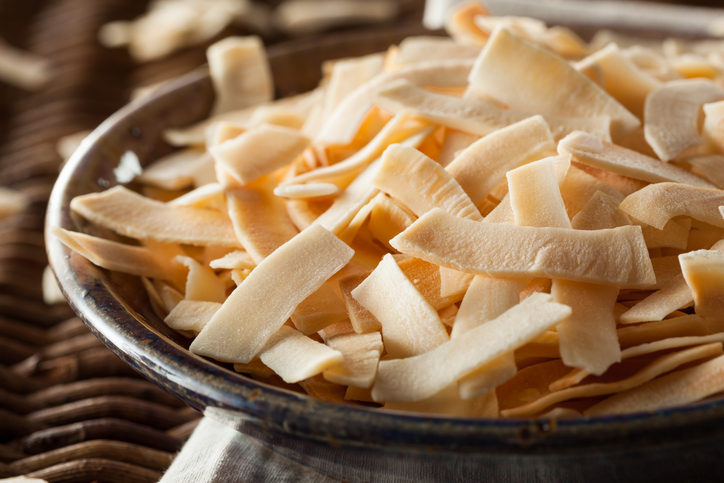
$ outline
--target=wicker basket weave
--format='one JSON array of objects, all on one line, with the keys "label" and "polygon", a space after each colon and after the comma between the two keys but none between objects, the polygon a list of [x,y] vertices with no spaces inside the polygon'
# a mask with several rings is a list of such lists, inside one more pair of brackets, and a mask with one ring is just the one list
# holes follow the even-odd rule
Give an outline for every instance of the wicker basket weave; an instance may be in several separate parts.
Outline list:
[{"label": "wicker basket weave", "polygon": [[[0,0],[0,36],[12,45],[41,55],[51,61],[53,77],[48,86],[32,94],[0,83],[0,185],[26,193],[32,202],[22,214],[0,220],[0,478],[23,475],[53,482],[157,482],[197,423],[200,415],[133,372],[98,341],[64,304],[48,306],[42,301],[42,273],[47,264],[42,231],[47,200],[62,162],[55,145],[60,137],[93,128],[127,102],[134,87],[148,85],[192,70],[204,62],[206,44],[190,48],[161,60],[140,65],[133,62],[124,49],[108,50],[97,43],[98,28],[107,21],[133,19],[146,10],[149,0]],[[400,20],[420,20],[423,1],[401,0]],[[238,28],[228,28],[223,34],[246,34]],[[272,43],[285,40],[277,37],[266,41]]]}]

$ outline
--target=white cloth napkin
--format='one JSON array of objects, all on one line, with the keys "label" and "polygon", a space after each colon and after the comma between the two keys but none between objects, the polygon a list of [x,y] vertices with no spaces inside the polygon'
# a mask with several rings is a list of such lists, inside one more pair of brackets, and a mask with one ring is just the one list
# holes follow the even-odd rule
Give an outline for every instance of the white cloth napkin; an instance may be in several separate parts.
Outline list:
[{"label": "white cloth napkin", "polygon": [[240,482],[269,483],[297,482],[302,483],[332,483],[340,480],[323,475],[312,469],[295,462],[258,443],[254,439],[208,417],[204,417],[195,430],[159,483],[231,483]]}]

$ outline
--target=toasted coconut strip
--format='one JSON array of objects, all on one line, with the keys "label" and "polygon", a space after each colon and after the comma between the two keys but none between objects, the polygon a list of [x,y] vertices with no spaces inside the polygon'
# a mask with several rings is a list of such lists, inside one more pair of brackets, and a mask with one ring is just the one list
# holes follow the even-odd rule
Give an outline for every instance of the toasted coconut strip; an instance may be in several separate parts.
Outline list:
[{"label": "toasted coconut strip", "polygon": [[[520,292],[527,283],[528,279],[496,279],[480,276],[476,276],[465,294],[456,318],[450,338],[463,337],[467,332],[485,323],[495,319],[520,302]],[[471,374],[463,377],[458,382],[461,398],[468,399],[486,393],[513,377],[518,372],[513,351],[510,351],[499,356]]]},{"label": "toasted coconut strip", "polygon": [[474,99],[465,99],[455,96],[433,92],[404,79],[399,79],[385,86],[376,95],[376,104],[391,112],[397,113],[403,111],[412,112],[450,128],[480,136],[484,136],[501,128],[530,117],[533,114],[512,110],[506,110],[493,102]]},{"label": "toasted coconut strip", "polygon": [[437,160],[441,166],[446,167],[453,161],[459,152],[461,152],[481,137],[459,131],[446,128],[444,141],[440,148],[440,153]]},{"label": "toasted coconut strip", "polygon": [[[622,360],[668,350],[684,347],[701,345],[716,342],[724,342],[724,332],[719,331],[718,321],[716,321],[705,331],[711,333],[708,335],[670,337],[626,348],[621,353]],[[585,370],[577,369],[565,377],[570,380],[570,384],[564,384],[564,377],[560,380],[560,387],[568,387],[579,382],[589,375]],[[694,319],[690,319],[689,322],[694,322]]]},{"label": "toasted coconut strip", "polygon": [[724,204],[724,190],[701,188],[675,183],[657,183],[646,187],[628,196],[620,205],[620,209],[636,219],[661,230],[665,227],[669,220],[677,216],[685,215],[706,223],[720,227],[724,227],[724,219],[718,208]]},{"label": "toasted coconut strip", "polygon": [[466,400],[460,397],[454,383],[445,388],[432,396],[419,401],[407,402],[386,402],[383,409],[388,410],[459,417],[476,418],[495,418],[499,417],[496,391],[491,391],[475,398]]},{"label": "toasted coconut strip", "polygon": [[341,191],[339,187],[330,183],[309,183],[305,184],[285,185],[274,188],[274,194],[279,197],[287,198],[300,199],[314,198],[332,196],[338,195]]},{"label": "toasted coconut strip", "polygon": [[60,137],[57,141],[55,147],[56,151],[65,162],[67,161],[87,137],[91,134],[92,130],[84,130],[76,132]]},{"label": "toasted coconut strip", "polygon": [[381,330],[382,326],[373,314],[352,297],[351,292],[370,275],[368,273],[356,274],[347,276],[339,280],[339,285],[345,304],[348,316],[355,332],[360,334],[373,332]]},{"label": "toasted coconut strip", "polygon": [[372,392],[373,399],[377,401],[417,401],[431,396],[443,389],[448,385],[504,353],[516,349],[551,327],[570,314],[570,308],[551,302],[549,295],[537,294],[515,306],[496,319],[467,332],[465,337],[455,338],[426,353],[404,359],[381,361],[378,370],[378,374]]},{"label": "toasted coconut strip", "polygon": [[227,172],[241,183],[246,184],[274,171],[279,168],[290,163],[308,146],[309,139],[293,129],[267,124],[249,130],[234,138],[212,147],[209,150],[216,162],[222,164]]},{"label": "toasted coconut strip", "polygon": [[320,32],[330,28],[354,24],[380,23],[394,19],[398,13],[399,8],[398,4],[390,0],[373,0],[360,3],[354,0],[340,0],[332,4],[323,0],[285,0],[274,12],[274,25],[284,33],[295,35],[305,35]]},{"label": "toasted coconut strip", "polygon": [[325,167],[339,163],[354,155],[365,147],[377,137],[379,137],[381,132],[392,120],[396,121],[388,128],[388,132],[393,134],[397,127],[391,127],[397,125],[404,125],[414,126],[415,118],[409,115],[402,115],[397,118],[392,114],[377,107],[373,106],[365,115],[363,120],[354,137],[347,145],[328,145],[320,143],[313,143],[310,149],[316,159],[312,160],[308,153],[306,161],[309,168],[320,167]]},{"label": "toasted coconut strip", "polygon": [[581,368],[592,374],[601,375],[613,364],[621,361],[621,351],[616,332],[616,322],[614,316],[614,308],[619,291],[618,287],[609,287],[585,283],[560,280],[553,280],[551,292],[556,302],[568,305],[572,310],[572,314],[557,326],[560,339],[561,358],[566,366]]},{"label": "toasted coconut strip", "polygon": [[171,258],[149,248],[124,244],[80,233],[70,231],[54,226],[51,231],[61,242],[96,265],[107,269],[144,277],[165,280],[183,280],[183,271],[172,263]]},{"label": "toasted coconut strip", "polygon": [[51,78],[51,68],[50,61],[36,54],[16,49],[0,39],[0,80],[22,89],[31,90],[37,90],[44,86]]},{"label": "toasted coconut strip", "polygon": [[[191,345],[190,350],[197,354],[210,356],[222,361],[249,362],[293,312],[297,305],[320,287],[322,283],[347,264],[353,255],[353,251],[333,235],[319,226],[311,226],[265,258],[231,294],[220,309]],[[273,285],[268,280],[275,280]]]},{"label": "toasted coconut strip", "polygon": [[246,251],[236,250],[227,254],[221,258],[210,261],[209,266],[213,269],[239,269],[237,268],[251,269],[255,268],[256,264],[252,258]]},{"label": "toasted coconut strip", "polygon": [[385,347],[389,355],[394,358],[409,357],[426,352],[446,342],[450,338],[436,311],[427,301],[399,267],[391,255],[385,255],[375,270],[351,292],[352,297],[373,314],[381,324]]},{"label": "toasted coconut strip", "polygon": [[233,227],[227,215],[218,211],[184,206],[172,206],[146,198],[119,185],[100,193],[94,193],[77,197],[71,201],[71,209],[96,224],[112,229],[120,234],[137,239],[149,239],[172,243],[180,243],[199,246],[216,245],[238,247],[239,243],[234,233]]},{"label": "toasted coconut strip", "polygon": [[724,287],[724,254],[716,250],[699,250],[679,255],[683,277],[693,296],[696,314],[706,317],[721,318],[724,313],[724,299],[721,292]]},{"label": "toasted coconut strip", "polygon": [[617,329],[618,338],[622,348],[626,348],[669,338],[695,336],[706,336],[724,331],[724,323],[720,320],[710,319],[706,319],[698,315],[684,315],[660,321],[646,323],[624,327]]},{"label": "toasted coconut strip", "polygon": [[[654,274],[639,226],[628,226],[607,230],[584,231],[553,228],[522,227],[505,224],[481,223],[452,216],[439,209],[434,209],[419,219],[406,230],[392,240],[391,244],[399,251],[442,266],[477,274],[505,278],[543,277],[619,286],[625,288],[647,287],[655,282]],[[448,242],[453,239],[464,241],[454,245]],[[525,244],[514,242],[518,239],[525,240]]]},{"label": "toasted coconut strip", "polygon": [[709,335],[699,336],[693,336],[673,337],[646,343],[630,347],[622,351],[622,359],[635,357],[661,351],[690,346],[699,345],[715,342],[724,342],[724,332],[717,332]]},{"label": "toasted coconut strip", "polygon": [[248,269],[234,269],[230,271],[230,276],[233,282],[238,286],[249,276],[250,270]]},{"label": "toasted coconut strip", "polygon": [[724,238],[724,228],[715,227],[710,224],[699,221],[693,218],[692,221],[691,229],[689,233],[689,240],[686,251],[691,251],[699,249],[708,249]]},{"label": "toasted coconut strip", "polygon": [[458,380],[458,389],[461,399],[468,400],[490,392],[494,392],[494,388],[504,383],[514,377],[517,372],[517,368],[514,350],[504,353]]},{"label": "toasted coconut strip", "polygon": [[649,249],[667,247],[683,250],[687,247],[691,222],[687,217],[677,222],[674,220],[669,220],[661,231],[648,225],[642,226],[642,230],[645,241]]},{"label": "toasted coconut strip", "polygon": [[215,162],[209,152],[206,152],[198,162],[194,165],[190,174],[194,179],[194,186],[199,187],[213,183],[218,183]]},{"label": "toasted coconut strip", "polygon": [[223,303],[226,298],[226,288],[224,283],[215,274],[210,268],[201,264],[191,257],[177,256],[174,261],[187,267],[188,271],[185,293],[185,299],[190,300]]},{"label": "toasted coconut strip", "polygon": [[575,229],[586,230],[609,229],[632,224],[627,215],[617,208],[621,200],[600,191],[597,191],[584,207],[571,219],[571,227]]},{"label": "toasted coconut strip", "polygon": [[371,387],[375,378],[380,355],[384,348],[379,331],[365,334],[347,334],[330,338],[325,342],[329,347],[342,353],[345,358],[342,363],[324,371],[323,375],[326,380],[339,384],[363,388]]},{"label": "toasted coconut strip", "polygon": [[328,209],[315,220],[314,223],[324,227],[333,233],[338,234],[350,223],[357,213],[379,193],[379,189],[372,184],[372,182],[381,164],[381,159],[379,159],[371,164],[358,176],[352,182],[333,203],[329,209]]},{"label": "toasted coconut strip", "polygon": [[516,225],[525,226],[571,228],[571,223],[568,217],[560,191],[558,178],[555,167],[556,157],[537,161],[509,171],[505,174],[508,182],[510,204],[513,212]]},{"label": "toasted coconut strip", "polygon": [[[614,315],[614,307],[618,289],[614,287],[610,288],[576,282],[554,280],[550,291],[559,302],[567,303],[573,310],[573,314],[558,326],[560,354],[567,366],[584,367],[592,372],[603,373],[612,363],[620,361],[620,347],[615,333],[616,321]],[[570,225],[578,229],[603,229],[630,224],[628,218],[617,208],[618,200],[598,190],[582,210],[577,213]]]},{"label": "toasted coconut strip", "polygon": [[450,8],[450,4],[445,2],[439,2],[439,6],[435,10],[435,2],[431,2],[425,10],[425,18],[423,22],[427,28],[441,28],[443,19],[445,21],[445,30],[453,39],[458,44],[482,47],[488,39],[489,35],[480,28],[475,22],[475,18],[482,15],[490,15],[490,12],[485,8],[481,2],[474,0],[470,0],[456,5],[452,12],[447,12]]},{"label": "toasted coconut strip", "polygon": [[493,33],[471,71],[469,81],[471,85],[486,92],[491,96],[511,107],[564,117],[588,117],[609,116],[611,120],[611,134],[614,140],[622,138],[629,132],[640,125],[640,121],[617,101],[584,75],[577,71],[563,59],[534,44],[527,42],[504,28],[498,28]]},{"label": "toasted coconut strip", "polygon": [[579,62],[578,69],[581,64],[595,64],[600,68],[604,77],[604,89],[615,98],[629,111],[641,119],[644,115],[644,104],[648,93],[662,85],[661,81],[644,71],[639,69],[637,65],[624,55],[614,42],[601,49]]},{"label": "toasted coconut strip", "polygon": [[272,125],[289,128],[297,130],[301,130],[306,122],[306,113],[289,105],[272,103],[273,104],[264,104],[257,107],[254,111],[249,123],[254,127],[265,125]]},{"label": "toasted coconut strip", "polygon": [[563,198],[569,218],[573,219],[578,212],[595,196],[596,192],[600,191],[616,200],[616,206],[626,197],[621,192],[576,166],[571,166],[568,171],[565,179],[560,186],[561,194]]},{"label": "toasted coconut strip", "polygon": [[330,115],[322,127],[315,141],[327,144],[345,145],[351,142],[366,114],[373,105],[376,94],[384,86],[397,79],[406,79],[414,83],[434,87],[456,87],[466,85],[468,75],[473,63],[473,59],[454,59],[442,61],[422,62],[392,72],[382,73],[356,89],[343,100]]},{"label": "toasted coconut strip", "polygon": [[715,60],[711,58],[707,59],[701,56],[693,54],[685,54],[671,59],[670,60],[671,68],[676,72],[686,79],[705,78],[715,80],[722,74],[722,69],[720,59]]},{"label": "toasted coconut strip", "polygon": [[201,208],[222,206],[225,204],[224,191],[224,187],[217,183],[210,183],[199,187],[166,203],[170,205],[175,206],[193,206],[197,208]]},{"label": "toasted coconut strip", "polygon": [[[180,146],[203,145],[206,140],[206,132],[210,125],[220,122],[226,122],[244,128],[249,128],[253,126],[252,119],[260,106],[254,106],[215,114],[204,120],[187,127],[166,129],[163,134],[166,141],[173,146]],[[292,110],[305,117],[309,115],[313,107],[321,101],[323,93],[320,88],[309,92],[277,100],[261,106],[273,106]]]},{"label": "toasted coconut strip", "polygon": [[144,169],[140,175],[136,176],[135,180],[144,184],[168,190],[178,190],[186,188],[190,186],[194,183],[194,178],[191,173],[194,166],[197,165],[204,155],[203,151],[195,149],[184,149],[162,158],[156,161],[148,167]]},{"label": "toasted coconut strip", "polygon": [[[345,395],[348,389],[341,385],[335,384],[325,380],[321,374],[319,374],[307,379],[303,380],[298,383],[307,394],[316,400],[333,402],[334,403],[348,403],[350,402],[345,400]],[[365,389],[361,389],[361,391],[366,391]]]},{"label": "toasted coconut strip", "polygon": [[184,294],[173,287],[164,282],[159,280],[155,280],[154,284],[167,313],[169,312],[184,299]]},{"label": "toasted coconut strip", "polygon": [[181,300],[173,309],[163,321],[174,330],[190,332],[194,335],[198,334],[218,310],[221,306],[221,303],[207,301],[187,300]]},{"label": "toasted coconut strip", "polygon": [[272,177],[266,177],[238,189],[227,191],[227,197],[230,217],[233,223],[235,232],[243,247],[257,264],[269,255],[280,246],[292,239],[297,233],[297,229],[290,219],[283,201],[272,193],[275,183]]},{"label": "toasted coconut strip", "polygon": [[345,402],[354,401],[362,401],[371,403],[375,403],[374,402],[371,397],[371,388],[359,388],[352,386],[348,386],[344,396]]},{"label": "toasted coconut strip", "polygon": [[665,256],[661,257],[652,258],[652,264],[657,280],[656,284],[648,288],[656,290],[661,288],[675,277],[681,274],[681,270],[678,258],[678,256]]},{"label": "toasted coconut strip", "polygon": [[520,291],[520,301],[522,301],[531,295],[535,293],[551,293],[552,281],[550,278],[534,278]]},{"label": "toasted coconut strip", "polygon": [[371,141],[348,158],[338,163],[313,170],[307,173],[301,174],[285,182],[284,184],[298,184],[316,181],[332,183],[342,187],[347,186],[352,179],[379,157],[389,144],[402,142],[412,147],[417,147],[432,131],[432,126],[427,122],[421,121],[403,112],[394,116]]},{"label": "toasted coconut strip", "polygon": [[399,199],[417,215],[422,215],[434,207],[438,207],[453,215],[480,221],[482,217],[473,203],[457,182],[450,175],[447,171],[434,161],[415,149],[398,144],[390,146],[384,151],[380,167],[372,181],[374,185],[394,198]]},{"label": "toasted coconut strip", "polygon": [[550,154],[556,147],[547,124],[541,116],[533,116],[482,138],[465,149],[446,169],[465,191],[476,206],[480,205],[494,188],[505,179],[505,172]]},{"label": "toasted coconut strip", "polygon": [[439,287],[439,293],[440,297],[452,299],[455,302],[462,300],[463,297],[474,277],[474,275],[462,272],[452,269],[440,266],[438,266],[440,284]]},{"label": "toasted coconut strip", "polygon": [[286,204],[287,212],[293,223],[300,231],[308,227],[331,206],[332,202],[328,200],[317,200],[311,199],[303,200],[287,199]]},{"label": "toasted coconut strip", "polygon": [[[165,318],[173,307],[168,308],[162,299],[155,284],[145,277],[141,277],[141,281],[148,295],[151,306],[155,314],[161,319]],[[183,300],[183,294],[179,293],[180,297],[174,306],[177,305],[178,301]]]},{"label": "toasted coconut strip", "polygon": [[[363,206],[359,210],[349,223],[347,227],[338,235],[341,239],[349,244],[353,241],[358,234],[360,230],[378,204],[386,202],[380,200],[390,200],[384,193],[377,193],[368,203]],[[404,229],[404,227],[397,231],[397,234]]]},{"label": "toasted coconut strip", "polygon": [[[510,195],[506,193],[506,196],[497,204],[483,220],[487,223],[502,223],[515,224],[515,214],[512,208],[510,200]],[[483,211],[481,206],[481,212]]]},{"label": "toasted coconut strip", "polygon": [[461,300],[465,293],[473,277],[463,273],[463,277],[459,277],[460,272],[449,270],[447,274],[438,266],[415,257],[410,257],[403,260],[398,261],[398,265],[407,277],[435,310],[439,310]]},{"label": "toasted coconut strip", "polygon": [[501,414],[505,417],[523,417],[532,416],[557,403],[572,399],[600,396],[609,394],[620,393],[642,385],[658,376],[690,362],[722,354],[722,343],[713,343],[661,356],[633,375],[619,381],[607,383],[594,383],[565,389],[550,393],[528,404],[511,409],[502,410]]},{"label": "toasted coconut strip", "polygon": [[628,413],[640,411],[653,411],[660,408],[676,406],[694,402],[724,390],[724,356],[720,356],[712,360],[692,368],[679,371],[669,374],[640,386],[617,394],[587,409],[584,414],[588,416]]},{"label": "toasted coconut strip", "polygon": [[[400,79],[384,87],[377,95],[376,100],[378,105],[387,110],[395,113],[403,111],[413,112],[417,114],[449,128],[480,136],[485,136],[497,130],[536,115],[534,112],[515,109],[506,109],[489,100],[472,98],[468,96],[465,98],[433,92],[425,89],[404,79]],[[609,121],[601,122],[600,118],[566,118],[547,114],[545,117],[555,138],[559,139],[574,130],[581,129],[605,138],[609,137]]]},{"label": "toasted coconut strip", "polygon": [[455,304],[449,306],[442,309],[438,310],[438,314],[443,324],[449,327],[453,327],[459,309]]},{"label": "toasted coconut strip", "polygon": [[467,45],[456,42],[450,38],[427,36],[410,36],[401,41],[396,52],[387,67],[393,69],[403,65],[426,61],[456,59],[472,59],[479,55],[481,48],[477,46]]},{"label": "toasted coconut strip", "polygon": [[715,188],[715,186],[699,176],[676,166],[664,163],[632,150],[602,140],[590,134],[580,131],[576,131],[567,136],[558,143],[558,151],[562,153],[570,153],[575,161],[598,168],[629,177],[655,183],[670,181],[692,186],[706,188]]},{"label": "toasted coconut strip", "polygon": [[22,212],[27,207],[29,203],[28,197],[24,193],[6,188],[0,186],[0,219]]},{"label": "toasted coconut strip", "polygon": [[169,128],[164,131],[164,140],[173,146],[203,146],[208,138],[208,131],[214,124],[221,123],[226,123],[240,127],[246,128],[251,127],[250,121],[253,114],[257,107],[254,106],[213,115],[203,121],[187,127],[179,128]]},{"label": "toasted coconut strip", "polygon": [[692,293],[687,285],[683,275],[679,274],[658,290],[633,306],[625,313],[621,315],[620,323],[624,324],[628,324],[651,321],[659,321],[664,319],[668,315],[678,309],[689,306],[694,300]]},{"label": "toasted coconut strip", "polygon": [[[490,15],[489,11],[478,1],[473,0],[464,2],[456,7],[448,17],[445,23],[445,28],[448,34],[459,44],[475,46],[483,46],[488,39],[489,35],[476,25],[475,18],[482,16]],[[431,4],[426,10],[425,24],[429,29],[428,21],[433,22],[439,22],[447,12],[438,12],[435,18],[428,19],[428,10],[433,11]],[[441,2],[447,8],[451,5]],[[435,24],[434,28],[439,28],[440,25]]]},{"label": "toasted coconut strip", "polygon": [[549,361],[537,362],[526,367],[520,370],[513,379],[495,389],[498,395],[501,410],[513,408],[529,403],[548,393],[550,384],[556,380],[563,377],[571,371],[564,365],[560,359]]},{"label": "toasted coconut strip", "polygon": [[[690,164],[695,170],[701,173],[713,184],[720,189],[724,189],[724,155],[714,154],[710,154],[706,155],[699,155],[686,158],[686,162]],[[724,146],[724,139],[721,144]],[[722,105],[724,108],[724,101]]]},{"label": "toasted coconut strip", "polygon": [[717,101],[719,102],[708,103],[703,105],[704,119],[703,130],[703,134],[708,143],[714,145],[720,153],[724,153],[724,101]]},{"label": "toasted coconut strip", "polygon": [[490,35],[497,28],[504,27],[516,35],[532,42],[537,43],[566,58],[580,58],[586,54],[587,46],[576,34],[567,28],[555,26],[548,29],[543,21],[527,17],[505,16],[478,16],[473,20],[482,30]]},{"label": "toasted coconut strip", "polygon": [[[235,138],[247,131],[249,127],[221,120],[223,121],[217,121],[208,126],[205,132],[205,143],[207,149],[217,146],[227,141]],[[254,112],[256,112],[262,107],[258,107]]]},{"label": "toasted coconut strip", "polygon": [[414,215],[410,214],[391,199],[386,196],[379,195],[375,197],[375,203],[369,217],[369,221],[367,226],[371,234],[378,240],[390,248],[389,241],[413,223],[415,219]]},{"label": "toasted coconut strip", "polygon": [[468,289],[463,299],[450,338],[460,337],[476,327],[496,318],[509,309],[520,302],[520,291],[529,283],[530,279],[501,279],[482,276],[475,276]]},{"label": "toasted coconut strip", "polygon": [[326,282],[317,290],[299,304],[291,315],[291,318],[296,328],[304,335],[309,335],[319,331],[332,324],[343,320],[347,318],[347,313],[344,302],[340,294],[335,291],[330,282]]},{"label": "toasted coconut strip", "polygon": [[332,67],[328,83],[325,90],[322,117],[325,120],[344,98],[345,98],[359,86],[367,82],[382,71],[383,67],[384,59],[382,54],[374,54],[361,57],[349,59],[343,59],[335,62]]},{"label": "toasted coconut strip", "polygon": [[669,161],[688,148],[701,145],[703,141],[699,133],[698,124],[699,114],[703,104],[722,100],[724,96],[724,89],[712,81],[700,79],[670,81],[652,92],[646,99],[645,112],[646,122],[644,128],[646,140],[662,161]]},{"label": "toasted coconut strip", "polygon": [[580,369],[574,369],[564,376],[550,383],[548,388],[550,392],[554,392],[563,390],[575,385],[579,383],[583,380],[590,375],[587,371]]},{"label": "toasted coconut strip", "polygon": [[232,111],[269,101],[273,98],[273,85],[270,68],[266,56],[262,40],[254,36],[246,37],[229,37],[212,45],[207,51],[207,57],[216,96],[214,111],[216,113]]},{"label": "toasted coconut strip", "polygon": [[354,328],[349,319],[344,319],[328,326],[318,332],[318,334],[322,339],[325,343],[331,338],[343,335],[355,334]]},{"label": "toasted coconut strip", "polygon": [[292,328],[287,326],[281,326],[268,340],[259,352],[259,359],[287,383],[295,383],[321,373],[327,369],[343,362],[344,357],[341,352],[332,349],[326,345],[315,341]]},{"label": "toasted coconut strip", "polygon": [[254,358],[250,362],[245,364],[241,363],[234,363],[234,370],[237,372],[244,373],[264,378],[268,378],[274,375],[274,371],[268,367],[258,358]]},{"label": "toasted coconut strip", "polygon": [[623,54],[640,69],[660,80],[665,81],[680,79],[680,75],[672,69],[668,61],[657,49],[661,45],[644,45],[637,43],[630,45],[625,45],[613,39],[611,40],[620,46],[624,47]]},{"label": "toasted coconut strip", "polygon": [[48,305],[53,305],[58,303],[65,302],[65,298],[60,288],[50,265],[47,265],[43,271],[42,280],[42,285],[43,301]]}]

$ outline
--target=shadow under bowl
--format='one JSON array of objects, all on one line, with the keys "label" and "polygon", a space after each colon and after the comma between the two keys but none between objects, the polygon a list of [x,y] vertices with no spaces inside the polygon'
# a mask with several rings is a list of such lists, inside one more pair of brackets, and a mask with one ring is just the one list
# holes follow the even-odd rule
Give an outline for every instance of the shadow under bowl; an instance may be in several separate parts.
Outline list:
[{"label": "shadow under bowl", "polygon": [[[69,303],[82,320],[115,354],[153,382],[205,414],[235,427],[284,455],[329,475],[349,481],[564,481],[673,481],[683,479],[707,479],[724,474],[719,464],[724,454],[724,401],[714,401],[648,413],[564,420],[538,419],[463,419],[394,412],[325,402],[258,382],[234,372],[231,368],[188,352],[189,341],[166,326],[154,313],[139,278],[100,269],[68,249],[46,231],[46,242],[50,263]],[[176,80],[146,100],[130,104],[108,119],[85,141],[64,168],[53,191],[47,215],[47,225],[94,233],[95,229],[71,213],[68,205],[75,196],[104,190],[118,183],[114,171],[124,153],[133,151],[143,166],[173,150],[162,139],[164,129],[185,126],[206,118],[215,97],[208,73],[203,69]],[[323,60],[379,52],[408,35],[422,33],[417,27],[360,34],[340,34],[319,40],[302,41],[268,49],[279,97],[306,91],[317,85]]]}]

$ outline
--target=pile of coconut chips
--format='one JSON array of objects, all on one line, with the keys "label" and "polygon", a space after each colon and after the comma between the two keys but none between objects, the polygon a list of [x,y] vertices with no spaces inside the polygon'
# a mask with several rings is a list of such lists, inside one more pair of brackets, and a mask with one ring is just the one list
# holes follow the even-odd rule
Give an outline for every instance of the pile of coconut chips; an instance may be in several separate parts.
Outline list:
[{"label": "pile of coconut chips", "polygon": [[54,232],[65,244],[101,267],[141,276],[154,308],[170,327],[192,338],[191,352],[228,363],[252,378],[331,401],[466,417],[570,417],[643,411],[697,402],[724,392],[724,79],[724,43],[669,41],[641,46],[624,37],[602,32],[588,45],[569,30],[526,18],[491,17],[480,3],[466,3],[449,19],[450,38],[412,37],[380,54],[328,62],[319,88],[304,95],[275,101],[264,47],[257,38],[229,38],[209,48],[208,59],[218,99],[212,117],[196,126],[166,131],[167,141],[181,149],[147,167],[128,188],[121,185],[74,199],[70,208],[93,223],[139,241],[134,246],[57,228]]}]

